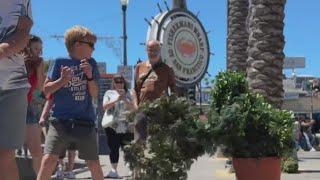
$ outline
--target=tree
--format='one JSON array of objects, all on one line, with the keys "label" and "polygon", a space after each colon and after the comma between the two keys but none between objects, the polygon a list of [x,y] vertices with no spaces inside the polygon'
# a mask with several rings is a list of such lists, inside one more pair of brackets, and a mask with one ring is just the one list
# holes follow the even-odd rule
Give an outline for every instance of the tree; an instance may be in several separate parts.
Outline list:
[{"label": "tree", "polygon": [[249,35],[247,26],[248,10],[249,5],[248,0],[228,0],[228,19],[227,24],[228,28],[227,35],[227,69],[239,71],[244,72],[246,71],[247,60],[248,54],[247,56],[248,37]]},{"label": "tree", "polygon": [[282,104],[284,91],[282,82],[283,78],[282,68],[283,70],[283,61],[285,56],[283,50],[285,43],[283,32],[284,26],[284,11],[286,0],[250,0],[249,25],[249,39],[248,43],[247,76],[250,88],[255,92],[259,93],[266,97],[270,103],[276,107],[280,108]]}]

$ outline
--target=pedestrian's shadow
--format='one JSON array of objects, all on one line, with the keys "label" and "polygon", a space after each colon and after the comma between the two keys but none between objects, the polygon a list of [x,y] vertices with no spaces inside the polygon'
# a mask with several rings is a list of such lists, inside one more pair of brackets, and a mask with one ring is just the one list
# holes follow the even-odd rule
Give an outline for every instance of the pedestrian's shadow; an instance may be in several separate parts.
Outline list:
[{"label": "pedestrian's shadow", "polygon": [[299,170],[299,173],[320,173],[320,170]]},{"label": "pedestrian's shadow", "polygon": [[298,159],[304,160],[302,159],[308,159],[306,160],[310,159],[314,159],[316,160],[320,159],[320,157],[313,156],[311,157],[302,157]]},{"label": "pedestrian's shadow", "polygon": [[[74,170],[73,171],[75,175],[88,171],[89,171],[89,170],[85,163],[79,163],[75,162],[74,166]],[[53,176],[51,176],[52,180],[61,180],[61,178],[59,178],[55,177],[55,173],[54,171]],[[63,180],[69,179],[67,178],[63,178]],[[73,178],[76,179],[80,179],[78,178]]]},{"label": "pedestrian's shadow", "polygon": [[[113,180],[121,179],[125,180],[129,178],[131,176],[122,176],[118,178],[113,178],[105,176],[104,179],[110,180],[114,179]],[[77,178],[75,179],[82,180],[92,179],[92,177],[87,177],[85,178]]]}]

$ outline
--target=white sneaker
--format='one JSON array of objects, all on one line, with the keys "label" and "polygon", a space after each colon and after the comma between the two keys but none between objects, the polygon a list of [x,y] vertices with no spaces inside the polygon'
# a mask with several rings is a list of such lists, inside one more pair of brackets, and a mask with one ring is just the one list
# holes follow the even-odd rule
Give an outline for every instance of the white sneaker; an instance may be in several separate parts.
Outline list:
[{"label": "white sneaker", "polygon": [[67,171],[65,172],[64,173],[64,178],[69,179],[75,179],[75,175],[73,171]]},{"label": "white sneaker", "polygon": [[120,177],[117,172],[118,171],[113,170],[109,171],[109,173],[107,175],[108,178],[120,178]]},{"label": "white sneaker", "polygon": [[312,149],[311,147],[310,152],[315,152],[317,150],[313,148]]}]

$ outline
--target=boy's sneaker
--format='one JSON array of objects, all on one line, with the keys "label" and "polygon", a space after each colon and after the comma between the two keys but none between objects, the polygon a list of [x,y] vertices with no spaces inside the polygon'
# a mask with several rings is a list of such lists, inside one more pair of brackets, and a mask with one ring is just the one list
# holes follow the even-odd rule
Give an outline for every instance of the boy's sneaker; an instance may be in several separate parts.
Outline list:
[{"label": "boy's sneaker", "polygon": [[117,172],[118,171],[113,170],[109,171],[109,173],[107,175],[108,178],[120,178],[120,177]]},{"label": "boy's sneaker", "polygon": [[62,171],[58,169],[55,173],[54,177],[58,180],[63,180],[64,176],[64,175],[63,171]]},{"label": "boy's sneaker", "polygon": [[75,179],[75,175],[73,171],[67,171],[65,172],[64,173],[64,178],[69,179]]},{"label": "boy's sneaker", "polygon": [[316,149],[312,147],[310,150],[310,152],[315,152],[316,150]]}]

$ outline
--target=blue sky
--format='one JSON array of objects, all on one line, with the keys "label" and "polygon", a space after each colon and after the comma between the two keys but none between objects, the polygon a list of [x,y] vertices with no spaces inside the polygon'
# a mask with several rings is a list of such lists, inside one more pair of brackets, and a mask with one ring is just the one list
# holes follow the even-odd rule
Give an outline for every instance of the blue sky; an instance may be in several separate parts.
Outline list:
[{"label": "blue sky", "polygon": [[[99,36],[110,36],[115,37],[115,43],[119,42],[119,38],[122,34],[122,17],[120,4],[120,0],[56,0],[52,1],[36,0],[32,0],[33,10],[34,26],[31,32],[38,35],[44,40],[44,58],[53,58],[66,56],[67,52],[64,45],[63,39],[59,40],[49,37],[53,35],[63,35],[65,30],[75,25],[82,25],[88,27]],[[285,30],[286,43],[285,50],[286,56],[302,56],[306,57],[306,68],[297,70],[297,74],[306,74],[320,76],[319,66],[320,54],[319,44],[320,40],[319,34],[320,30],[319,18],[320,14],[319,8],[320,4],[320,0],[310,0],[303,2],[296,0],[288,0],[286,7]],[[212,75],[216,75],[218,71],[225,69],[226,49],[226,0],[187,0],[189,10],[195,13],[200,12],[199,17],[207,31],[212,31],[208,34],[211,51],[216,54],[211,57],[208,71]],[[164,10],[164,0],[130,0],[127,12],[128,55],[128,64],[135,64],[138,58],[146,59],[145,47],[139,44],[145,42],[148,25],[144,20],[145,17],[149,19],[159,13],[158,9],[156,5],[159,1]],[[117,57],[107,45],[105,41],[99,41],[96,45],[96,49],[93,56],[98,61],[102,61],[107,62],[107,72],[113,73],[116,72],[116,68],[120,63],[119,57]],[[285,70],[286,74],[291,74],[291,70]],[[171,8],[172,1],[168,0],[168,4]]]}]

